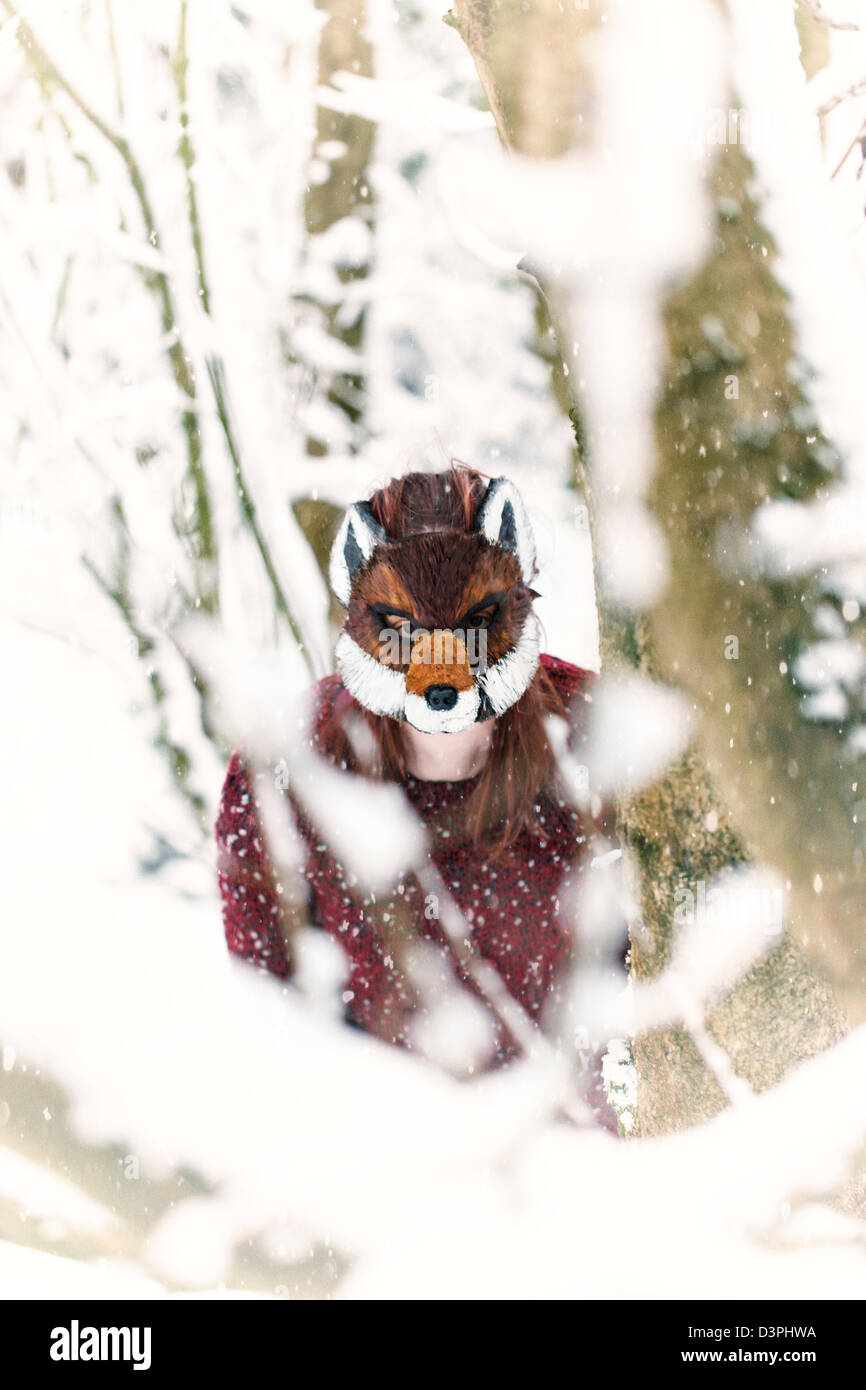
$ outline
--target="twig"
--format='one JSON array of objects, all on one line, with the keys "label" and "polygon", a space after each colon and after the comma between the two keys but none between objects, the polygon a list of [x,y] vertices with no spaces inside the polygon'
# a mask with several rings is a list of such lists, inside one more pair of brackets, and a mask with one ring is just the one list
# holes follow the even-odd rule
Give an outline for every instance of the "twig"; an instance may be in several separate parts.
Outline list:
[{"label": "twig", "polygon": [[838,30],[859,31],[860,25],[852,21],[844,21],[833,18],[824,11],[820,0],[800,0],[815,21]]},{"label": "twig", "polygon": [[209,356],[206,360],[207,371],[216,403],[217,415],[223,430],[231,461],[242,511],[252,534],[273,590],[277,607],[287,622],[294,638],[313,676],[318,674],[313,668],[308,648],[284,592],[266,541],[259,524],[256,507],[244,476],[240,454],[232,429],[222,361],[214,356]]},{"label": "twig", "polygon": [[125,108],[119,58],[116,41],[116,37],[114,24],[112,0],[105,0],[106,19],[110,52],[112,61],[112,66],[115,82],[115,92],[118,114],[121,120],[125,120]]},{"label": "twig", "polygon": [[[90,105],[53,61],[39,42],[31,28],[10,0],[0,0],[9,15],[18,22],[18,39],[39,75],[50,79],[61,88],[86,119],[118,153],[124,164],[139,206],[148,240],[158,250],[161,244],[156,220],[141,169],[126,137],[113,129]],[[204,470],[200,428],[196,411],[191,408],[183,411],[182,424],[187,444],[188,463],[196,498],[196,515],[194,556],[201,576],[200,593],[201,605],[207,611],[215,611],[217,602],[216,569],[216,544],[212,524],[207,482]],[[180,337],[177,316],[167,275],[161,271],[148,273],[147,282],[155,288],[160,303],[162,331],[176,384],[190,401],[195,401],[196,393],[194,378]]]},{"label": "twig", "polygon": [[189,220],[197,273],[200,301],[205,314],[211,315],[209,288],[205,271],[204,253],[196,186],[192,174],[194,162],[194,153],[189,133],[189,119],[187,85],[188,64],[187,37],[187,24],[188,8],[186,0],[180,2],[177,48],[173,64],[173,69],[178,99],[181,134],[179,145],[179,153],[184,166]]},{"label": "twig", "polygon": [[[259,525],[255,506],[244,473],[240,449],[233,426],[228,402],[224,362],[215,354],[207,354],[205,359],[208,377],[215,403],[218,420],[223,433],[233,470],[242,512],[251,531],[274,594],[277,607],[286,620],[295,640],[314,676],[308,649],[280,581],[267,543]],[[212,319],[211,294],[206,268],[202,224],[194,175],[195,151],[190,134],[187,77],[189,65],[187,38],[188,0],[180,0],[177,46],[172,65],[179,107],[181,134],[178,151],[184,167],[189,225],[195,260],[199,301],[203,312]]]},{"label": "twig", "polygon": [[463,0],[453,0],[454,8],[443,15],[443,21],[458,32],[472,57],[500,138],[507,149],[513,146],[503,105],[500,100],[487,53],[487,34],[485,27],[487,16],[485,10],[476,11]]},{"label": "twig", "polygon": [[829,98],[817,108],[817,115],[822,118],[845,101],[863,94],[866,89],[866,78],[860,78],[844,91]]},{"label": "twig", "polygon": [[491,964],[479,956],[471,943],[468,925],[457,903],[453,900],[432,861],[424,860],[413,866],[413,872],[424,894],[434,896],[438,904],[438,918],[456,963],[477,988],[481,998],[506,1034],[529,1059],[542,1062],[562,1079],[557,1101],[560,1113],[580,1127],[593,1124],[590,1108],[575,1091],[572,1070],[564,1066],[550,1041],[507,989],[500,975]]},{"label": "twig", "polygon": [[866,118],[860,124],[857,131],[831,175],[831,181],[836,177],[859,142],[866,128]]},{"label": "twig", "polygon": [[[9,15],[18,20],[18,35],[38,73],[53,80],[94,127],[122,157],[137,198],[150,244],[159,249],[160,235],[141,169],[126,138],[113,129],[89,104],[47,54],[10,0],[1,0]],[[217,603],[216,552],[197,410],[184,410],[182,420],[187,442],[188,461],[196,498],[196,513],[193,525],[184,529],[178,520],[176,529],[191,542],[195,540],[194,559],[200,562],[199,596],[203,610],[214,613]],[[258,521],[242,469],[240,454],[232,429],[226,395],[223,366],[217,358],[207,358],[207,369],[219,421],[228,447],[243,508],[282,613],[309,665],[307,649],[281,586]],[[211,311],[197,198],[193,176],[194,152],[188,131],[186,76],[188,64],[186,37],[187,5],[182,3],[174,71],[180,100],[182,136],[179,150],[186,170],[188,207],[202,305],[207,314]],[[196,385],[180,335],[177,315],[167,274],[159,270],[146,275],[146,281],[157,289],[161,305],[162,328],[176,382],[191,402],[196,400]]]},{"label": "twig", "polygon": [[550,1045],[521,1006],[507,991],[499,975],[489,963],[478,957],[471,946],[468,926],[458,906],[451,897],[432,861],[425,860],[412,867],[423,893],[429,897],[435,897],[438,905],[438,919],[457,963],[478,988],[494,1016],[515,1043],[529,1056],[535,1056],[541,1051],[550,1050]]},{"label": "twig", "polygon": [[693,997],[677,979],[671,971],[666,981],[667,991],[679,1010],[684,1025],[690,1034],[705,1065],[716,1081],[731,1106],[736,1106],[753,1098],[754,1092],[748,1081],[739,1076],[734,1069],[729,1054],[711,1037],[704,1020],[704,1010],[701,1002]]},{"label": "twig", "polygon": [[[142,658],[154,651],[155,643],[142,630],[136,620],[128,590],[129,541],[128,528],[120,499],[115,497],[112,504],[118,535],[117,577],[113,583],[103,576],[88,556],[82,556],[82,562],[99,587],[116,606],[137,646],[137,657]],[[200,826],[206,828],[208,811],[204,797],[189,786],[189,777],[191,769],[189,756],[185,750],[171,741],[164,705],[167,693],[161,677],[155,666],[151,666],[147,673],[152,698],[158,717],[158,729],[155,743],[167,756],[172,773],[180,791],[190,805]]]}]

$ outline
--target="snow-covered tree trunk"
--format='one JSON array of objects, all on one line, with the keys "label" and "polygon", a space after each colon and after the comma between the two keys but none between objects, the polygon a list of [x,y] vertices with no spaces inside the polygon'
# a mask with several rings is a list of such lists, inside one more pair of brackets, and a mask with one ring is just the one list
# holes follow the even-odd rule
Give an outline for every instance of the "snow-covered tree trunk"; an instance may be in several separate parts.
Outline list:
[{"label": "snow-covered tree trunk", "polygon": [[[707,1062],[707,1048],[719,1043],[738,1074],[758,1090],[774,1083],[794,1064],[836,1042],[848,1021],[860,1021],[866,1009],[865,945],[861,925],[863,896],[862,776],[844,750],[854,717],[809,717],[800,681],[809,648],[845,624],[842,596],[828,592],[825,574],[766,578],[749,565],[754,513],[770,499],[820,497],[838,474],[838,466],[807,401],[804,371],[788,303],[774,276],[774,250],[755,201],[753,168],[741,146],[725,142],[706,163],[713,231],[698,270],[686,276],[664,304],[664,367],[655,384],[655,470],[643,500],[667,544],[667,579],[649,599],[629,603],[610,581],[609,529],[600,513],[612,487],[594,453],[607,424],[588,412],[578,369],[568,374],[577,420],[585,423],[604,676],[631,668],[684,692],[697,714],[691,746],[648,789],[618,796],[618,830],[639,875],[642,925],[632,938],[632,970],[638,980],[652,979],[667,962],[679,904],[737,866],[756,860],[774,869],[785,885],[786,937],[704,1016],[704,1047],[683,1027],[653,1030],[636,1040],[639,1132],[656,1133],[707,1117],[726,1103],[724,1087]],[[597,8],[549,3],[487,5],[481,0],[457,0],[448,19],[469,46],[504,143],[517,152],[541,157],[590,152],[605,139],[593,70],[601,17]],[[554,274],[545,286],[564,361],[576,359],[575,307]],[[665,185],[666,146],[648,138],[639,151]],[[643,226],[659,214],[653,206],[633,206],[636,259]],[[541,53],[548,82],[534,81],[533,55]],[[729,69],[727,110],[739,109]],[[622,169],[622,207],[627,210],[629,169]],[[680,63],[701,62],[684,50]]]}]

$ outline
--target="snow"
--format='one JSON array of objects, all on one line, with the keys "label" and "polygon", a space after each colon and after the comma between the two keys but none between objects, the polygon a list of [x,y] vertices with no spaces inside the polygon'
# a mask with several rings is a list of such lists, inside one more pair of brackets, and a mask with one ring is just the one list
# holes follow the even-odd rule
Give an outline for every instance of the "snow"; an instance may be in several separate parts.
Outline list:
[{"label": "snow", "polygon": [[[0,1150],[0,1183],[5,1199],[18,1205],[22,1221],[35,1223],[56,1240],[63,1237],[70,1230],[99,1236],[116,1234],[114,1216],[109,1210],[85,1194],[72,1182],[47,1170],[38,1162],[5,1147]],[[11,1072],[14,1062],[7,1067],[4,1055],[4,1070]]]},{"label": "snow", "polygon": [[720,995],[781,939],[787,917],[784,886],[777,877],[765,870],[740,868],[706,884],[701,882],[676,895],[682,924],[673,944],[670,969],[693,998],[703,1000]]},{"label": "snow", "polygon": [[134,1265],[122,1260],[106,1260],[88,1264],[81,1261],[33,1249],[8,1241],[0,1241],[0,1296],[5,1300],[121,1299],[143,1299],[164,1297],[166,1291],[158,1281],[144,1276]]},{"label": "snow", "polygon": [[340,772],[315,755],[301,752],[290,760],[291,781],[314,823],[361,885],[372,890],[383,890],[393,885],[405,869],[423,856],[424,837],[420,824],[407,810],[405,799],[396,787],[389,785],[358,785],[358,779]]},{"label": "snow", "polygon": [[862,653],[847,640],[829,640],[814,644],[801,653],[795,665],[795,676],[806,687],[815,688],[834,680],[849,688],[856,685],[862,677],[866,664],[866,654]]},{"label": "snow", "polygon": [[591,786],[600,794],[609,794],[620,788],[635,791],[652,783],[689,745],[693,722],[691,708],[683,695],[637,674],[629,673],[613,678],[605,684],[594,699],[590,719],[590,743],[589,766]]},{"label": "snow", "polygon": [[[799,547],[803,567],[827,557],[816,552],[815,529],[832,546],[839,527],[838,542],[843,554],[850,528],[861,525],[866,509],[866,407],[861,386],[861,370],[866,344],[866,282],[858,267],[843,205],[828,179],[810,86],[832,80],[827,74],[808,85],[800,62],[797,36],[787,4],[749,4],[747,0],[733,0],[736,82],[753,122],[749,148],[756,162],[763,198],[763,214],[779,248],[778,276],[791,294],[793,318],[813,373],[808,387],[826,433],[844,458],[846,483],[823,505],[800,507],[796,524],[806,544]],[[845,36],[845,54],[864,56],[863,37]],[[765,61],[768,51],[776,56],[772,65]],[[829,70],[838,81],[835,66]]]}]

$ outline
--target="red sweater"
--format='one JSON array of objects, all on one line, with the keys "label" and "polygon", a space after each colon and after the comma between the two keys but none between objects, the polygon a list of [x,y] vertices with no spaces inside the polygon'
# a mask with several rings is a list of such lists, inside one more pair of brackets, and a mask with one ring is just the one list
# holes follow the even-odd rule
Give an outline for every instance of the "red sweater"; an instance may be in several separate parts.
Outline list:
[{"label": "red sweater", "polygon": [[[494,861],[468,843],[452,845],[445,841],[431,853],[432,861],[470,928],[474,950],[495,966],[511,994],[536,1021],[556,991],[570,943],[569,929],[562,919],[561,905],[582,864],[585,836],[577,812],[541,796],[538,834],[524,829],[511,847]],[[280,902],[263,836],[253,778],[240,748],[230,760],[216,825],[218,872],[228,950],[285,980],[293,970],[281,928]],[[354,1024],[377,1032],[382,1009],[393,1009],[394,974],[389,958],[357,894],[347,887],[341,867],[295,803],[290,811],[303,839],[311,921],[338,939],[348,958],[347,1015]],[[333,757],[337,722],[354,702],[335,674],[317,685],[312,734],[313,745],[326,757]],[[458,781],[422,781],[408,775],[402,787],[412,807],[424,823],[461,801],[476,786],[478,776]],[[545,654],[541,662],[569,709],[576,738],[581,739],[593,674]],[[451,956],[438,920],[428,914],[416,883],[409,879],[403,896],[417,922],[418,935],[441,946],[462,985],[473,988]],[[596,1066],[588,1098],[606,1127],[616,1130]],[[515,1054],[510,1040],[500,1032],[489,1063],[498,1066]],[[412,1046],[406,1030],[397,1027],[395,1041]]]}]

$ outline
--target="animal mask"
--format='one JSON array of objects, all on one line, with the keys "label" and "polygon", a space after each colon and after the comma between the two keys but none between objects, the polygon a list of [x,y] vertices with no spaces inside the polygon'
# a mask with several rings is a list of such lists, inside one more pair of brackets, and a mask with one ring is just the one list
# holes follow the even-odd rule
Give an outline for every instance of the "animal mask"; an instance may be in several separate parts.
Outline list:
[{"label": "animal mask", "polygon": [[520,494],[506,478],[493,479],[478,510],[474,531],[445,530],[422,532],[397,540],[390,539],[376,520],[367,501],[357,502],[347,510],[332,547],[329,575],[334,594],[348,610],[335,650],[342,681],[356,700],[377,715],[405,720],[422,732],[460,732],[475,722],[498,716],[518,700],[531,683],[539,662],[540,630],[531,606],[535,593],[528,585],[535,571],[535,549],[531,529]]}]

